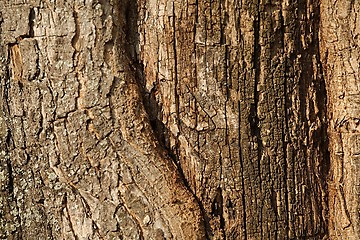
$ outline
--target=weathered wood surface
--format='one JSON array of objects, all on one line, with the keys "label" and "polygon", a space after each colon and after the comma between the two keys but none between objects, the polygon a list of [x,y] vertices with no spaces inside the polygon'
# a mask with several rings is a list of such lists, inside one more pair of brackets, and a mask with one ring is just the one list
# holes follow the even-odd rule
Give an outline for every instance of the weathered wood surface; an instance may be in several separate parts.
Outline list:
[{"label": "weathered wood surface", "polygon": [[188,235],[201,240],[205,233],[199,207],[195,199],[183,184],[175,165],[161,148],[155,139],[141,101],[135,74],[132,67],[132,57],[127,39],[136,29],[126,28],[134,18],[134,6],[128,1],[104,2],[35,1],[28,4],[2,3],[2,49],[4,56],[2,78],[2,105],[3,109],[2,124],[9,128],[2,133],[3,150],[2,171],[2,199],[1,236],[8,239],[151,239],[185,239]]},{"label": "weathered wood surface", "polygon": [[0,237],[4,239],[324,239],[356,239],[359,234],[359,194],[356,121],[357,106],[356,90],[358,74],[357,41],[359,4],[349,0],[345,12],[336,12],[343,8],[330,1],[296,1],[164,0],[32,1],[0,0],[0,71],[1,83],[0,108]]},{"label": "weathered wood surface", "polygon": [[360,28],[360,2],[347,0],[337,1],[325,0],[321,4],[322,22],[321,40],[322,60],[324,67],[329,103],[328,105],[330,150],[331,156],[331,173],[329,176],[329,186],[330,236],[334,239],[360,239],[360,233],[360,130],[359,126],[360,114],[359,66],[360,56],[359,40]]},{"label": "weathered wood surface", "polygon": [[[326,96],[319,51],[319,2],[257,2],[246,1],[241,4],[233,1],[195,1],[160,1],[156,4],[144,0],[140,32],[140,53],[145,75],[144,90],[148,95],[149,109],[160,139],[166,148],[173,153],[191,188],[202,204],[210,233],[216,239],[275,239],[320,238],[326,234],[326,185],[324,181],[329,165],[326,137]],[[154,111],[153,104],[159,107]]]}]

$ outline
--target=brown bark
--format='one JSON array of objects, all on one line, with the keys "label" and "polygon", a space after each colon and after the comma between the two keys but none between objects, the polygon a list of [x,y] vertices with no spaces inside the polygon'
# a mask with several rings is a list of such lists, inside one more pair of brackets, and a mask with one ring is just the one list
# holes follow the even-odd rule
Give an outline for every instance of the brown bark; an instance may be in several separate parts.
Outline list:
[{"label": "brown bark", "polygon": [[[203,239],[205,233],[199,207],[195,199],[183,184],[174,164],[155,140],[141,101],[132,62],[132,57],[127,39],[137,29],[127,29],[130,19],[136,17],[128,10],[132,7],[127,0],[110,4],[105,2],[90,4],[64,2],[14,5],[3,4],[2,46],[6,55],[3,89],[4,124],[8,129],[3,134],[6,161],[2,161],[5,181],[2,185],[2,197],[3,209],[1,229],[2,237],[10,239],[136,239],[140,238],[151,239],[184,239],[190,235],[195,239]],[[24,19],[28,21],[24,24],[17,21]]]},{"label": "brown bark", "polygon": [[8,239],[357,239],[359,235],[359,193],[357,146],[357,107],[358,52],[357,41],[359,4],[355,1],[272,1],[189,0],[51,1],[0,1],[0,76],[1,80],[0,113],[0,238]]},{"label": "brown bark", "polygon": [[145,91],[149,96],[147,102],[154,103],[161,110],[149,112],[160,136],[167,129],[165,136],[161,136],[166,148],[173,152],[189,184],[203,206],[210,236],[215,238],[246,239],[277,239],[320,238],[326,234],[326,185],[324,181],[329,163],[327,151],[325,110],[326,98],[318,45],[319,15],[319,4],[311,1],[287,3],[279,1],[274,3],[246,1],[242,4],[231,1],[175,1],[172,5],[165,1],[155,5],[144,0],[145,22],[141,22],[141,42],[145,43],[141,51],[145,76]]},{"label": "brown bark", "polygon": [[360,3],[357,1],[328,1],[323,1],[321,6],[322,18],[322,61],[324,61],[329,102],[328,106],[329,112],[329,131],[331,160],[331,174],[329,179],[330,235],[333,239],[360,239],[360,180],[359,157],[360,145],[359,116],[360,110],[359,93],[359,39],[360,27],[359,23]]}]

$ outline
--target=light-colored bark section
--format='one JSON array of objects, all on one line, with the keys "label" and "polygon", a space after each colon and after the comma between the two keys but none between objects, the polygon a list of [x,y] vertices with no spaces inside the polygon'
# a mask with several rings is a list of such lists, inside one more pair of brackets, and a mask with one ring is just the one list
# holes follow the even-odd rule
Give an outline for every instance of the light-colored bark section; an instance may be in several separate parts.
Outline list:
[{"label": "light-colored bark section", "polygon": [[29,1],[17,4],[13,1],[0,1],[1,21],[1,91],[2,95],[1,136],[1,189],[0,236],[6,239],[189,239],[204,239],[205,233],[200,208],[194,197],[184,184],[175,164],[160,146],[153,135],[141,98],[133,65],[133,43],[128,40],[135,36],[137,29],[128,26],[136,26],[136,4],[132,1]]},{"label": "light-colored bark section", "polygon": [[331,161],[331,170],[329,187],[330,225],[329,227],[331,239],[360,239],[360,132],[359,128],[360,120],[360,76],[359,72],[360,52],[360,2],[351,0],[331,1],[333,0],[323,0],[321,3],[321,42],[322,60],[324,64],[329,103],[329,130]]}]

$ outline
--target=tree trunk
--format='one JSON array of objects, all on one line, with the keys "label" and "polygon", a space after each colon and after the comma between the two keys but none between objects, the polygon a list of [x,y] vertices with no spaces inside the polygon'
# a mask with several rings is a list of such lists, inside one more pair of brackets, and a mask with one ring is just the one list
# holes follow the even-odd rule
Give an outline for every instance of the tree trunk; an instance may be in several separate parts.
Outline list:
[{"label": "tree trunk", "polygon": [[324,0],[321,6],[322,18],[322,35],[321,48],[327,85],[328,99],[329,135],[330,143],[329,147],[331,156],[331,173],[329,176],[329,205],[330,217],[329,222],[330,236],[334,239],[360,239],[360,143],[360,109],[359,72],[360,50],[359,46],[360,22],[360,1],[344,0],[340,1]]},{"label": "tree trunk", "polygon": [[0,202],[0,238],[9,239],[359,239],[359,151],[357,83],[359,75],[358,53],[359,3],[349,0],[296,1],[164,0],[33,1],[0,0]]}]

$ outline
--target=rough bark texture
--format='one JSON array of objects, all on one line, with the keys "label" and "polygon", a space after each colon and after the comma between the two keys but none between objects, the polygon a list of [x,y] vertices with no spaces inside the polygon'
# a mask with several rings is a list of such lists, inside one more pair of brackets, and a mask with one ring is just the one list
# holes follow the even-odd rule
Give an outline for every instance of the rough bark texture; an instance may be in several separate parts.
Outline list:
[{"label": "rough bark texture", "polygon": [[132,38],[137,29],[128,27],[135,17],[131,1],[101,2],[62,1],[50,2],[43,1],[26,4],[7,4],[2,1],[2,51],[4,55],[2,77],[3,110],[2,123],[6,128],[2,132],[2,168],[1,201],[1,238],[14,239],[170,239],[185,239],[187,235],[199,240],[205,237],[205,230],[199,207],[194,197],[183,184],[175,165],[165,151],[160,147],[153,134],[145,111],[142,105],[132,61],[132,47],[126,38]]},{"label": "rough bark texture", "polygon": [[97,0],[91,1],[47,0],[11,1],[0,0],[0,239],[333,239],[359,239],[359,173],[358,104],[359,50],[357,45],[359,29],[359,5],[356,1],[308,0],[283,1],[179,0]]},{"label": "rough bark texture", "polygon": [[359,45],[360,35],[360,2],[351,0],[335,1],[327,0],[322,2],[321,8],[322,18],[322,60],[324,64],[328,92],[329,131],[331,161],[331,173],[329,177],[330,235],[332,239],[360,239],[360,125],[360,107],[359,72],[360,50]]},{"label": "rough bark texture", "polygon": [[329,165],[327,152],[325,108],[326,98],[318,45],[319,5],[317,1],[272,2],[234,1],[195,1],[144,1],[141,16],[140,54],[144,70],[144,83],[150,118],[154,123],[158,137],[174,156],[180,166],[189,185],[201,204],[210,237],[234,239],[279,239],[320,238],[326,234],[326,188],[324,180]]}]

